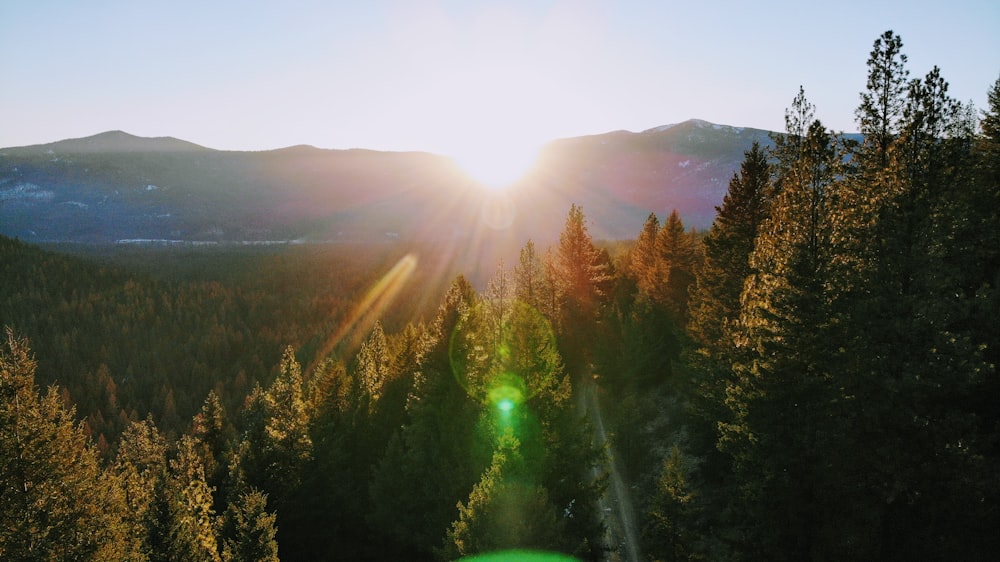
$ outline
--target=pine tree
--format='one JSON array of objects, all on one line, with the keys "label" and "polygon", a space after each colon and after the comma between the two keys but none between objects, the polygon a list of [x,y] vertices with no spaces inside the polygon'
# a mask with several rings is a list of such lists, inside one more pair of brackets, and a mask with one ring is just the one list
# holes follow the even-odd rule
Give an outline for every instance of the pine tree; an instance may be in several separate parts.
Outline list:
[{"label": "pine tree", "polygon": [[226,431],[225,413],[219,396],[212,389],[207,396],[200,411],[193,419],[191,434],[196,439],[209,484],[214,487],[220,484],[227,466],[222,462],[228,439]]},{"label": "pine tree", "polygon": [[690,484],[691,461],[685,457],[678,446],[674,445],[669,455],[664,459],[651,504],[650,522],[644,532],[644,543],[648,553],[660,560],[687,560],[698,559],[695,552],[698,542],[698,532],[691,523],[700,515],[699,494]]},{"label": "pine tree", "polygon": [[306,481],[314,461],[313,442],[310,433],[311,420],[300,366],[291,347],[287,347],[284,352],[277,377],[266,391],[257,386],[250,394],[243,412],[243,433],[235,449],[230,468],[229,488],[232,494],[240,490],[257,489],[267,494],[278,514],[279,542],[284,557],[294,560],[297,556],[308,557],[312,543],[306,539],[314,533],[308,521],[309,512],[296,508],[312,496]]},{"label": "pine tree", "polygon": [[692,312],[689,328],[699,344],[714,355],[732,346],[733,331],[740,315],[740,298],[745,281],[753,272],[750,266],[750,259],[758,232],[768,214],[768,194],[770,182],[770,169],[764,149],[755,141],[745,154],[739,172],[734,174],[712,226],[703,243],[705,254],[704,264],[698,273],[696,285],[692,295]]},{"label": "pine tree", "polygon": [[626,272],[635,280],[638,290],[647,294],[652,293],[661,281],[657,266],[658,258],[658,253],[657,241],[660,230],[659,220],[654,213],[650,213],[646,220],[634,246],[629,255],[629,264]]},{"label": "pine tree", "polygon": [[[694,341],[694,352],[686,355],[692,376],[691,384],[683,387],[688,400],[689,437],[662,468],[660,485],[651,522],[655,536],[651,550],[679,556],[693,552],[714,552],[709,558],[722,558],[718,545],[726,542],[717,540],[732,522],[725,520],[725,510],[719,507],[730,504],[738,490],[733,487],[732,458],[718,449],[719,427],[731,422],[734,417],[725,402],[728,385],[740,383],[734,372],[734,364],[746,363],[747,348],[736,348],[744,336],[741,321],[741,297],[746,281],[758,272],[751,267],[750,259],[754,252],[757,237],[769,213],[771,186],[770,169],[765,152],[756,141],[745,155],[739,173],[734,175],[712,227],[703,242],[705,258],[692,293],[691,312],[688,330]],[[692,545],[692,535],[702,537],[697,548]]]},{"label": "pine tree", "polygon": [[163,496],[167,474],[167,442],[151,419],[130,423],[119,440],[118,449],[112,469],[121,483],[128,511],[132,515],[129,519],[132,539],[139,547],[140,559],[154,559],[157,553],[165,550],[169,535],[169,525],[165,511],[160,509],[165,505]]},{"label": "pine tree", "polygon": [[239,494],[235,502],[230,504],[225,515],[225,536],[223,558],[224,562],[279,562],[278,545],[276,538],[276,515],[267,511],[267,496],[260,491],[253,490]]},{"label": "pine tree", "polygon": [[123,520],[126,508],[118,479],[101,471],[97,453],[73,418],[73,412],[65,409],[55,386],[40,396],[34,381],[37,364],[26,341],[18,339],[8,327],[4,347],[0,352],[0,506],[0,558],[7,560],[118,560],[138,557],[138,546],[131,536]]},{"label": "pine tree", "polygon": [[[875,41],[867,63],[868,71],[866,90],[861,93],[861,103],[855,113],[864,141],[863,148],[859,155],[864,162],[870,163],[870,170],[877,171],[887,166],[889,149],[899,134],[909,73],[905,66],[908,57],[902,53],[903,44],[899,35],[887,30]],[[868,174],[867,181],[876,181],[874,176]]]},{"label": "pine tree", "polygon": [[[841,158],[827,130],[818,120],[808,123],[804,137],[785,144],[778,165],[780,192],[755,244],[751,259],[752,275],[745,289],[741,322],[744,328],[746,355],[736,370],[737,380],[729,385],[726,403],[733,421],[722,424],[720,448],[733,456],[736,480],[742,495],[740,519],[749,524],[745,555],[796,559],[809,558],[829,547],[820,540],[825,517],[820,507],[826,499],[825,455],[841,450],[835,434],[827,432],[834,419],[829,406],[836,395],[835,357],[830,347],[837,341],[831,304],[835,297],[832,236],[834,184]],[[798,116],[813,114],[801,90],[788,114],[788,138],[799,129]]]},{"label": "pine tree", "polygon": [[[453,371],[451,347],[456,329],[464,322],[477,302],[476,294],[464,277],[459,277],[449,289],[429,330],[406,407],[407,421],[393,436],[372,477],[371,488],[372,507],[369,517],[371,527],[384,536],[382,543],[392,558],[430,557],[454,516],[455,505],[467,495],[488,459],[481,459],[474,432],[481,408],[481,401],[472,398],[459,382],[460,371]],[[420,514],[414,517],[399,517],[400,513]]]},{"label": "pine tree", "polygon": [[514,270],[515,283],[514,294],[521,301],[537,309],[541,309],[544,290],[543,285],[545,281],[543,266],[542,262],[537,253],[534,242],[529,239],[525,246],[520,249],[519,261]]},{"label": "pine tree", "polygon": [[357,379],[360,385],[361,392],[367,397],[367,401],[373,405],[379,398],[383,387],[391,375],[390,371],[391,359],[388,348],[388,343],[380,321],[376,321],[367,340],[362,345],[357,357]]},{"label": "pine tree", "polygon": [[204,470],[195,440],[189,436],[183,436],[178,444],[177,456],[169,462],[169,471],[165,486],[169,527],[168,541],[164,552],[154,553],[166,560],[199,562],[220,560],[217,532],[218,520],[213,508],[213,489],[207,484]]},{"label": "pine tree", "polygon": [[294,491],[301,482],[303,466],[312,458],[312,443],[308,430],[309,418],[303,393],[303,385],[300,365],[295,358],[294,349],[287,347],[283,355],[278,375],[264,396],[264,406],[268,415],[265,422],[263,452],[265,459],[265,476],[267,484],[264,488],[277,497],[284,499]]},{"label": "pine tree", "polygon": [[694,242],[690,234],[686,232],[682,221],[675,208],[671,213],[656,237],[655,268],[657,272],[657,281],[650,288],[650,297],[662,309],[670,312],[683,325],[687,316],[688,291],[695,279],[695,272],[697,261],[697,254]]},{"label": "pine tree", "polygon": [[458,504],[459,518],[448,531],[443,555],[448,559],[495,551],[516,549],[557,550],[560,546],[560,530],[554,509],[544,488],[533,481],[518,450],[520,442],[510,434],[502,436],[489,467],[472,490],[467,501]]},{"label": "pine tree", "polygon": [[[973,259],[975,211],[967,198],[975,192],[974,181],[967,171],[971,158],[971,126],[960,105],[947,95],[947,84],[936,67],[922,80],[909,81],[898,140],[892,144],[884,173],[890,189],[881,194],[875,224],[865,233],[877,242],[878,251],[865,274],[872,280],[866,292],[855,295],[854,313],[844,325],[853,338],[856,364],[850,366],[848,386],[860,396],[884,396],[883,404],[894,404],[894,408],[870,408],[853,414],[856,427],[879,427],[882,431],[874,438],[868,431],[855,437],[859,452],[870,446],[870,496],[882,499],[869,509],[879,515],[880,557],[890,552],[903,556],[952,556],[974,558],[988,549],[978,537],[988,514],[956,508],[956,502],[974,506],[985,490],[973,476],[962,483],[941,475],[982,473],[987,468],[953,447],[957,441],[970,442],[977,415],[971,405],[985,373],[993,370],[981,353],[983,342],[969,329],[976,273]],[[930,529],[948,529],[947,538],[929,539]]]},{"label": "pine tree", "polygon": [[572,372],[579,372],[586,361],[586,354],[600,307],[606,296],[602,289],[609,278],[608,271],[610,264],[603,260],[601,254],[594,245],[588,230],[582,208],[573,203],[567,217],[557,250],[555,265],[556,282],[561,305],[562,317],[558,327],[563,340],[563,356]]}]

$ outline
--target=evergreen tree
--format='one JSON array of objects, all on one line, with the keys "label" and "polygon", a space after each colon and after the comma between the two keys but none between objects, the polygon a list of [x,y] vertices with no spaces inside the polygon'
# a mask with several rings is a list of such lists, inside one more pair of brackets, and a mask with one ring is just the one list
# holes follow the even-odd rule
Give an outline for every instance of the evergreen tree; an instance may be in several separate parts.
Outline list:
[{"label": "evergreen tree", "polygon": [[555,511],[544,488],[534,482],[518,450],[519,442],[513,435],[507,434],[501,438],[490,465],[470,494],[467,502],[458,504],[459,518],[448,531],[443,555],[446,560],[483,553],[514,549],[558,550],[560,546],[560,531]]},{"label": "evergreen tree", "polygon": [[[871,284],[853,297],[852,314],[845,323],[855,352],[846,385],[858,396],[881,396],[880,403],[894,406],[850,412],[857,452],[869,450],[869,492],[874,501],[869,511],[877,516],[879,555],[975,558],[989,548],[981,540],[984,521],[992,519],[988,513],[970,509],[956,509],[956,501],[971,506],[983,501],[985,485],[974,475],[965,479],[941,478],[948,474],[976,475],[988,471],[977,456],[955,450],[954,442],[971,442],[977,416],[973,402],[985,373],[994,370],[980,353],[986,343],[970,328],[974,288],[983,280],[976,271],[970,222],[978,222],[968,198],[976,189],[967,170],[971,161],[971,128],[959,104],[947,95],[947,85],[936,66],[924,79],[909,81],[898,140],[891,146],[885,171],[889,189],[879,195],[875,225],[862,233],[877,241],[878,250],[865,273]],[[947,528],[946,538],[933,533]],[[882,429],[873,436],[870,427]]]},{"label": "evergreen tree", "polygon": [[[478,298],[464,277],[459,277],[451,286],[429,331],[406,405],[407,421],[394,435],[374,472],[371,485],[372,508],[369,515],[371,527],[385,536],[381,543],[389,557],[430,558],[454,516],[455,505],[465,497],[476,481],[487,459],[481,458],[474,431],[481,408],[480,402],[471,398],[453,371],[450,348],[455,330],[468,317]],[[416,515],[401,518],[400,513]]]},{"label": "evergreen tree", "polygon": [[740,170],[732,178],[721,206],[716,208],[717,215],[708,234],[703,241],[705,256],[704,265],[700,268],[692,295],[692,311],[689,329],[700,345],[711,353],[718,353],[732,346],[733,333],[740,314],[740,298],[745,281],[753,272],[750,266],[750,258],[758,232],[768,214],[768,192],[770,181],[770,170],[764,150],[756,140],[745,154]]},{"label": "evergreen tree", "polygon": [[695,270],[698,259],[694,242],[690,234],[686,232],[676,208],[671,213],[658,234],[656,240],[656,262],[657,280],[650,288],[652,300],[660,307],[671,314],[684,325],[687,315],[688,292],[695,279]]},{"label": "evergreen tree", "polygon": [[121,483],[130,517],[130,532],[133,540],[139,547],[140,559],[149,561],[165,550],[169,535],[169,524],[164,507],[165,482],[167,475],[167,442],[151,419],[131,423],[122,434],[112,469]]},{"label": "evergreen tree", "polygon": [[[864,142],[862,150],[857,155],[862,162],[869,164],[868,170],[876,172],[887,167],[889,149],[899,134],[909,73],[905,66],[908,57],[902,53],[903,44],[899,35],[887,30],[875,41],[867,63],[868,71],[866,90],[861,93],[861,103],[855,113]],[[867,173],[866,181],[872,182],[877,181],[876,176]]]},{"label": "evergreen tree", "polygon": [[[828,132],[819,121],[811,122],[802,138],[786,144],[783,150],[796,146],[796,153],[783,152],[778,164],[780,192],[755,244],[751,259],[752,275],[744,292],[742,317],[747,357],[736,369],[737,380],[728,387],[727,405],[733,420],[723,424],[719,447],[733,456],[736,481],[740,488],[739,519],[747,524],[744,556],[796,559],[809,558],[859,540],[842,529],[846,536],[825,538],[823,529],[830,501],[826,458],[842,448],[831,428],[835,414],[829,409],[836,397],[835,344],[837,337],[831,304],[836,297],[834,286],[832,230],[834,192],[840,156]],[[788,114],[788,137],[796,135],[799,116],[813,114],[801,90]]]},{"label": "evergreen tree", "polygon": [[222,459],[226,450],[228,438],[224,410],[219,396],[212,389],[206,398],[200,411],[193,419],[191,434],[196,440],[208,482],[211,486],[216,487],[220,484],[225,474],[226,466]]},{"label": "evergreen tree", "polygon": [[213,489],[207,484],[204,469],[197,448],[197,443],[192,437],[184,435],[179,442],[177,456],[169,462],[169,471],[165,484],[165,495],[167,503],[166,515],[169,519],[168,541],[163,551],[154,552],[154,559],[199,562],[220,560],[218,540],[218,521],[213,508]]},{"label": "evergreen tree", "polygon": [[309,418],[303,393],[303,385],[300,365],[295,358],[294,349],[287,347],[283,355],[278,375],[264,396],[264,405],[267,416],[264,426],[263,454],[265,459],[264,474],[266,485],[263,489],[271,491],[274,496],[283,499],[289,496],[301,483],[303,466],[312,458],[312,442],[308,430]]},{"label": "evergreen tree", "polygon": [[700,514],[701,508],[697,491],[693,489],[690,481],[690,460],[685,457],[676,444],[663,462],[661,473],[657,481],[651,508],[650,522],[644,530],[644,543],[648,553],[658,560],[692,560],[701,558],[696,554],[699,531],[692,524]]},{"label": "evergreen tree", "polygon": [[225,534],[228,538],[224,540],[223,560],[227,562],[279,562],[278,545],[276,539],[276,516],[267,511],[267,496],[259,491],[254,490],[239,494],[236,501],[230,504],[225,515]]},{"label": "evergreen tree", "polygon": [[657,241],[660,230],[659,220],[654,213],[650,213],[645,222],[643,228],[638,237],[635,245],[630,253],[627,272],[635,281],[638,290],[646,294],[651,294],[661,281],[657,265],[659,252],[658,253]]},{"label": "evergreen tree", "polygon": [[585,352],[592,337],[597,316],[605,295],[602,289],[609,278],[608,271],[610,264],[604,260],[594,244],[588,230],[582,208],[573,203],[567,217],[565,227],[561,234],[554,265],[562,316],[559,327],[563,342],[562,354],[572,372],[578,372],[586,361]]},{"label": "evergreen tree", "polygon": [[309,431],[311,423],[300,366],[291,347],[286,347],[277,377],[266,391],[256,386],[248,398],[243,414],[243,433],[236,447],[230,467],[229,488],[233,494],[240,490],[258,489],[267,494],[278,514],[279,542],[282,548],[281,555],[287,559],[308,558],[313,543],[309,540],[314,530],[308,521],[309,511],[297,508],[313,496],[306,483],[314,458],[312,438]]},{"label": "evergreen tree", "polygon": [[138,557],[138,547],[123,521],[125,514],[124,496],[114,475],[102,473],[96,450],[73,419],[73,412],[65,409],[54,386],[41,396],[34,383],[36,364],[26,341],[16,338],[8,327],[3,348],[0,352],[0,506],[0,558],[7,560],[120,560]]},{"label": "evergreen tree", "polygon": [[390,371],[391,361],[388,348],[388,343],[380,321],[376,321],[368,338],[362,345],[357,357],[357,379],[360,385],[360,391],[367,397],[367,401],[373,405],[379,399],[384,385],[391,375]]},{"label": "evergreen tree", "polygon": [[541,311],[544,291],[545,276],[542,262],[537,253],[534,242],[529,239],[525,246],[520,249],[519,261],[514,270],[515,283],[514,294],[517,299]]}]

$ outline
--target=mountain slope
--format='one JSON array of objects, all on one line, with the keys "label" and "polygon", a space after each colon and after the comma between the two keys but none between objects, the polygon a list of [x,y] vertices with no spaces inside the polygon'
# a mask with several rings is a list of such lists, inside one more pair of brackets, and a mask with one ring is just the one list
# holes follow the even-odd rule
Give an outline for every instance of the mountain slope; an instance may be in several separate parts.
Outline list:
[{"label": "mountain slope", "polygon": [[[393,239],[458,240],[482,227],[482,211],[492,197],[475,186],[448,158],[426,153],[398,153],[363,150],[327,150],[304,146],[258,152],[219,151],[169,137],[148,139],[115,130],[90,137],[27,147],[0,149],[0,233],[30,241],[67,241],[101,243],[140,239],[229,242],[304,239],[316,241],[367,241]],[[496,223],[509,244],[521,244],[529,237],[542,241],[556,239],[570,203],[582,204],[596,238],[633,237],[650,211],[663,215],[676,207],[688,225],[707,228],[744,151],[754,139],[767,141],[767,132],[691,121],[637,133],[619,132],[553,141],[542,150],[536,168],[508,194],[499,207],[514,210]]]}]

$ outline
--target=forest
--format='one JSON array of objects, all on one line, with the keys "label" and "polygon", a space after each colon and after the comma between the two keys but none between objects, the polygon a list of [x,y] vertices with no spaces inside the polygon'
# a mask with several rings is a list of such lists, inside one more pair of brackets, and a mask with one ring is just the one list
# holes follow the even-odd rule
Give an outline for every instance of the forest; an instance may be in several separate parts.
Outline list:
[{"label": "forest", "polygon": [[[635,510],[639,557],[644,560],[987,560],[1000,550],[1000,321],[1000,78],[990,87],[986,110],[951,98],[940,68],[911,79],[900,36],[888,30],[874,41],[855,115],[860,136],[829,131],[801,87],[785,112],[786,130],[748,149],[708,232],[687,229],[678,213],[650,215],[633,240],[593,240],[583,207],[571,205],[558,241],[545,249],[528,240],[512,267],[500,259],[490,279],[472,279],[444,263],[415,262],[435,250],[397,243],[263,248],[44,248],[0,237],[0,559],[177,561],[448,560],[512,549],[552,553],[549,559],[620,560],[598,500],[607,492],[610,462],[622,469]],[[584,405],[593,394],[604,413],[611,443],[596,440],[593,415]]]}]

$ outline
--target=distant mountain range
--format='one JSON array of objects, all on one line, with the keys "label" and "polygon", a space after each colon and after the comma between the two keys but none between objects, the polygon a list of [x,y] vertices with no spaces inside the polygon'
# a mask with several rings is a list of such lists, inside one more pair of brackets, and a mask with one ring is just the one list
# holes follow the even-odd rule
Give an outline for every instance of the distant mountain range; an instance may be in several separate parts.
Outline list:
[{"label": "distant mountain range", "polygon": [[260,152],[219,151],[174,138],[144,138],[117,131],[41,145],[0,149],[0,233],[32,242],[139,243],[184,243],[367,242],[383,240],[416,240],[446,243],[472,239],[481,244],[521,245],[530,237],[543,244],[557,239],[571,202],[582,205],[593,236],[599,239],[635,238],[650,211],[663,217],[676,207],[686,225],[707,229],[745,150],[756,140],[769,144],[768,132],[692,120],[636,133],[623,131],[554,141],[542,148],[536,167],[510,191],[498,196],[480,188],[447,157],[427,153],[360,150],[324,150],[305,145]]}]

